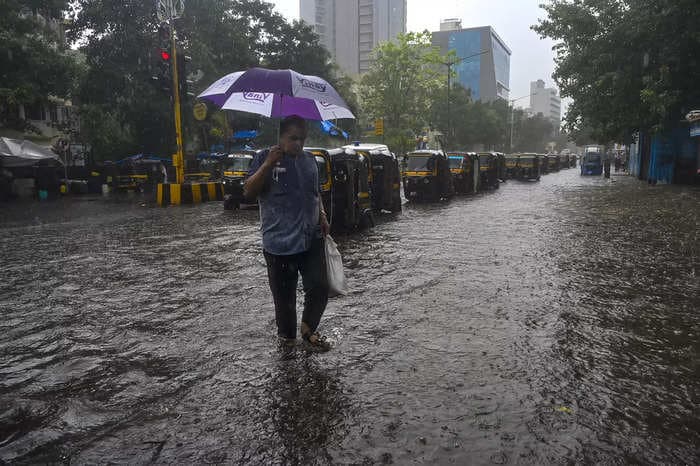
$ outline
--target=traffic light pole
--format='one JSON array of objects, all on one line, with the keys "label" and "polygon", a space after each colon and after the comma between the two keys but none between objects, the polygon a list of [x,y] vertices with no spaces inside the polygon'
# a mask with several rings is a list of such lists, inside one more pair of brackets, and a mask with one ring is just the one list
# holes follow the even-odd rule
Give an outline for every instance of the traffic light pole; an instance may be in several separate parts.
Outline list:
[{"label": "traffic light pole", "polygon": [[177,48],[175,32],[174,21],[171,21],[171,25],[170,30],[171,34],[172,62],[172,83],[174,107],[174,113],[176,137],[177,151],[173,158],[173,165],[176,171],[176,183],[180,184],[184,183],[184,156],[182,130],[181,108],[179,86],[179,82],[177,60]]}]

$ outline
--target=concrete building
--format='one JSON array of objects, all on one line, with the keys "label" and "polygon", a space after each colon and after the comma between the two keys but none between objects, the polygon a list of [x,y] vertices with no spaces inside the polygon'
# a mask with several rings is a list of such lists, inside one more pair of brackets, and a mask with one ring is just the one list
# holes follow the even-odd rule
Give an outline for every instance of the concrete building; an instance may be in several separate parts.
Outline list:
[{"label": "concrete building", "polygon": [[540,79],[531,83],[530,88],[530,114],[535,115],[540,114],[552,121],[555,129],[560,128],[561,118],[561,99],[556,89],[552,88],[546,88],[543,80]]},{"label": "concrete building", "polygon": [[406,9],[407,0],[300,0],[300,16],[303,21],[312,26],[320,38],[320,42],[326,47],[341,69],[349,75],[356,75],[368,71],[371,65],[371,51],[378,43],[392,40],[400,33],[406,33]]},{"label": "concrete building", "polygon": [[463,29],[459,19],[451,18],[441,22],[440,31],[432,32],[432,41],[440,50],[444,54],[451,50],[455,51],[457,58],[453,68],[457,76],[457,80],[461,85],[471,90],[472,99],[488,102],[498,99],[509,99],[510,60],[511,52],[505,43],[490,26],[469,28]]}]

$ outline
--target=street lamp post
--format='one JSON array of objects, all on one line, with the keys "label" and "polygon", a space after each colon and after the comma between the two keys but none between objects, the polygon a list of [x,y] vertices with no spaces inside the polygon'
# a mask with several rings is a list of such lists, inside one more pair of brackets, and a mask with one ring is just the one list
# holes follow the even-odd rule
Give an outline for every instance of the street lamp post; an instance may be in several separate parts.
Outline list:
[{"label": "street lamp post", "polygon": [[473,58],[490,52],[490,50],[485,50],[478,53],[470,55],[466,57],[459,58],[459,56],[456,60],[449,62],[442,62],[443,65],[447,66],[448,70],[447,75],[447,137],[448,145],[451,140],[451,124],[450,101],[451,74],[453,66],[471,58]]},{"label": "street lamp post", "polygon": [[510,123],[510,138],[509,149],[508,153],[512,153],[513,141],[513,137],[514,115],[514,103],[519,100],[532,96],[535,93],[532,93],[518,98],[509,100],[511,108]]}]

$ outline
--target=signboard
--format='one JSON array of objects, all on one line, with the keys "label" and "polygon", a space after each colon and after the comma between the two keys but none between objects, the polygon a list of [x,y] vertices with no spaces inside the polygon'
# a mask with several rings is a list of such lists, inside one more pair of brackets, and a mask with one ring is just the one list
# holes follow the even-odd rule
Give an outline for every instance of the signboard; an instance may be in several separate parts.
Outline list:
[{"label": "signboard", "polygon": [[384,134],[383,119],[376,119],[375,122],[375,128],[374,133],[376,136],[380,136]]},{"label": "signboard", "polygon": [[193,107],[193,113],[194,117],[197,121],[201,121],[205,119],[207,115],[207,108],[206,104],[202,102],[197,102]]},{"label": "signboard", "polygon": [[692,123],[690,127],[690,137],[700,137],[700,120],[696,122]]}]

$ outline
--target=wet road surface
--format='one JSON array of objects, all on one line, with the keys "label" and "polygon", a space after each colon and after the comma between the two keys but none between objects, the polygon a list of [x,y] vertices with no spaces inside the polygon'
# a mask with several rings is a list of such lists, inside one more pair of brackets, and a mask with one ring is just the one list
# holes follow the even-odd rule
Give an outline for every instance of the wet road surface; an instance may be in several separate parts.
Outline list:
[{"label": "wet road surface", "polygon": [[0,463],[259,464],[321,464],[434,463],[438,464],[699,463],[699,452],[700,251],[698,233],[700,190],[671,186],[650,187],[629,177],[583,178],[573,169],[543,177],[540,183],[508,182],[495,191],[436,205],[407,205],[401,215],[381,221],[369,232],[335,237],[344,256],[351,294],[331,300],[321,327],[335,345],[329,354],[309,354],[299,347],[286,351],[278,348],[255,211],[224,212],[220,203],[163,210],[134,200],[76,199],[45,204],[4,205],[0,215]]}]

